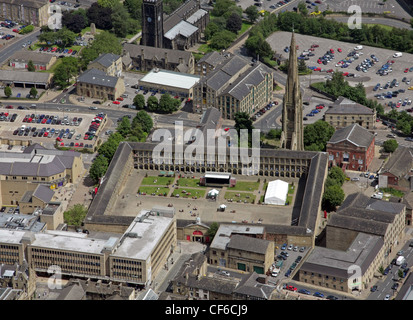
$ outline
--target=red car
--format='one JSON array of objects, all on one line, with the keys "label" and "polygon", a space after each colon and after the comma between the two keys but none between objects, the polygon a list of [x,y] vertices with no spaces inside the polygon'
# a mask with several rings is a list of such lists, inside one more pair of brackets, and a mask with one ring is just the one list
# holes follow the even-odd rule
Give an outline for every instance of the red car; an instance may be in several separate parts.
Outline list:
[{"label": "red car", "polygon": [[319,47],[319,45],[318,44],[314,44],[310,47],[315,48]]},{"label": "red car", "polygon": [[329,69],[328,71],[327,69],[327,73],[331,73],[335,71],[333,69]]},{"label": "red car", "polygon": [[330,51],[333,55],[335,53],[333,49],[330,49]]},{"label": "red car", "polygon": [[349,75],[349,74],[350,73],[347,72],[343,73],[343,77],[344,75],[345,77]]},{"label": "red car", "polygon": [[120,102],[118,101],[113,101],[113,104],[120,104]]},{"label": "red car", "polygon": [[230,128],[226,128],[223,130],[227,132],[229,129]]},{"label": "red car", "polygon": [[44,135],[42,136],[47,137],[49,133],[48,132],[44,132]]},{"label": "red car", "polygon": [[318,67],[313,70],[315,71],[321,71],[321,69],[322,68]]},{"label": "red car", "polygon": [[117,99],[118,101],[122,101],[125,100],[121,97],[118,97]]},{"label": "red car", "polygon": [[341,50],[343,49],[339,48],[336,50],[341,53],[343,51]]},{"label": "red car", "polygon": [[286,290],[293,291],[297,291],[297,288],[293,286],[288,285],[287,287],[286,285]]},{"label": "red car", "polygon": [[61,137],[57,137],[56,140],[60,142],[61,140],[62,142],[62,138]]},{"label": "red car", "polygon": [[53,47],[51,51],[51,52],[55,52],[57,49],[57,47]]},{"label": "red car", "polygon": [[68,54],[71,54],[73,50],[71,49],[69,49]]},{"label": "red car", "polygon": [[324,107],[324,106],[320,104],[321,105],[317,105],[316,108],[317,109],[323,109]]},{"label": "red car", "polygon": [[5,107],[7,108],[5,109],[13,109],[13,106],[9,105]]},{"label": "red car", "polygon": [[319,64],[323,63],[322,62],[321,59],[318,59],[317,62]]},{"label": "red car", "polygon": [[404,71],[404,73],[407,73],[409,70],[407,67]]}]

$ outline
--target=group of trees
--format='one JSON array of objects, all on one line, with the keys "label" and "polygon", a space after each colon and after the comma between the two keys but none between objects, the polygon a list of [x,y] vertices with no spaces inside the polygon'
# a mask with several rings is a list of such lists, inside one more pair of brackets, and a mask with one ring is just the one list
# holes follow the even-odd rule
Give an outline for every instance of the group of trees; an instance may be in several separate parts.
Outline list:
[{"label": "group of trees", "polygon": [[304,127],[303,137],[305,150],[312,151],[322,151],[320,152],[326,151],[326,147],[327,143],[333,135],[335,131],[334,127],[332,127],[329,123],[322,120],[318,120],[312,124],[309,124]]},{"label": "group of trees", "polygon": [[82,50],[81,53],[80,65],[82,69],[86,69],[88,64],[95,59],[100,55],[104,53],[111,53],[121,55],[122,51],[122,46],[120,40],[113,34],[107,31],[103,31],[95,36],[95,38],[93,42]]},{"label": "group of trees", "polygon": [[93,181],[97,182],[104,176],[111,161],[119,145],[123,141],[133,141],[137,142],[141,141],[145,141],[148,135],[151,131],[153,127],[153,122],[151,116],[141,109],[132,120],[125,116],[119,123],[116,131],[109,136],[108,140],[101,145],[98,150],[98,154],[91,167],[89,172],[89,176]]},{"label": "group of trees", "polygon": [[70,30],[66,27],[64,27],[56,31],[52,30],[51,30],[46,26],[42,27],[42,31],[40,35],[38,37],[39,41],[44,43],[51,44],[56,44],[65,47],[71,46],[75,42],[77,35],[76,33]]},{"label": "group of trees", "polygon": [[349,85],[348,81],[346,81],[344,77],[342,72],[334,72],[331,79],[324,82],[311,84],[315,87],[327,93],[332,95],[337,98],[340,96],[344,97],[366,106],[374,110],[379,114],[384,114],[384,107],[379,103],[375,100],[369,99],[366,96],[366,92],[363,83],[359,83],[354,87]]},{"label": "group of trees", "polygon": [[344,200],[345,196],[343,189],[342,191],[342,186],[346,178],[346,176],[340,167],[331,167],[328,174],[327,178],[325,182],[325,188],[324,193],[322,199],[322,208],[330,212],[335,210],[337,206],[340,206]]},{"label": "group of trees", "polygon": [[54,73],[53,80],[55,84],[56,85],[62,87],[60,88],[64,88],[70,85],[72,77],[76,76],[78,74],[79,68],[79,61],[76,57],[69,56],[67,57],[62,58],[61,63],[55,68]]},{"label": "group of trees", "polygon": [[243,12],[241,8],[236,5],[235,1],[231,0],[217,0],[211,13],[213,19],[208,24],[204,32],[205,38],[209,43],[210,47],[217,50],[226,49],[236,38],[238,33],[242,27],[242,16]]},{"label": "group of trees", "polygon": [[[170,94],[166,93],[160,97],[159,102],[155,95],[149,97],[146,102],[148,111],[162,113],[172,113],[178,110],[182,100],[173,98]],[[137,94],[134,98],[133,103],[135,107],[139,110],[145,109],[145,98],[143,94]]]}]

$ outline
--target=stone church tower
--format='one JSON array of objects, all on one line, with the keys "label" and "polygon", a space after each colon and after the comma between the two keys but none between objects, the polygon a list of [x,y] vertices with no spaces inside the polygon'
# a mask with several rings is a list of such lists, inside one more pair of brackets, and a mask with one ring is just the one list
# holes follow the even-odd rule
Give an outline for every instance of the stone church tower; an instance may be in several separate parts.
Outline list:
[{"label": "stone church tower", "polygon": [[283,102],[282,123],[281,148],[292,150],[304,150],[303,135],[303,112],[302,95],[300,89],[298,73],[298,66],[297,53],[294,32],[292,34],[289,55],[288,75]]},{"label": "stone church tower", "polygon": [[142,32],[141,45],[154,47],[161,48],[163,47],[163,36],[164,38],[163,29],[163,0],[143,0],[142,7]]}]

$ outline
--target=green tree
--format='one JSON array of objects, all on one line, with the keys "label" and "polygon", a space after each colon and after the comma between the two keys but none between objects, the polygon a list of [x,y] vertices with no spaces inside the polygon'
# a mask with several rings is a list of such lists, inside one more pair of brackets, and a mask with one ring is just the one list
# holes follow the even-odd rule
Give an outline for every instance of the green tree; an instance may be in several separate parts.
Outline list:
[{"label": "green tree", "polygon": [[54,71],[53,80],[55,84],[61,87],[65,87],[70,84],[70,82],[71,78],[78,74],[78,59],[74,57],[65,57],[63,58],[62,59],[62,63],[61,63],[56,67]]},{"label": "green tree", "polygon": [[236,34],[237,34],[240,29],[241,31],[242,25],[242,20],[241,16],[236,13],[232,13],[228,18],[226,24],[226,29]]},{"label": "green tree", "polygon": [[117,132],[119,133],[125,138],[130,134],[131,128],[131,123],[128,117],[124,116],[120,122],[117,127]]},{"label": "green tree", "polygon": [[218,231],[219,227],[219,224],[216,222],[212,222],[210,226],[209,227],[209,228],[206,233],[210,237],[210,241],[212,241],[215,236],[217,231]]},{"label": "green tree", "polygon": [[338,185],[332,185],[327,187],[326,187],[323,195],[322,202],[322,206],[324,210],[331,211],[335,211],[337,206],[340,206],[344,200],[345,196],[344,192],[340,186]]},{"label": "green tree", "polygon": [[397,122],[396,128],[402,132],[403,134],[408,135],[412,132],[411,122],[409,120],[405,119],[402,119]]},{"label": "green tree", "polygon": [[230,7],[235,6],[236,6],[235,1],[231,0],[216,0],[214,7],[211,13],[214,16],[221,16],[225,14],[225,13],[229,11]]},{"label": "green tree", "polygon": [[131,17],[132,18],[139,21],[140,22],[142,18],[142,0],[125,0],[124,3],[124,4],[128,11]]},{"label": "green tree", "polygon": [[8,99],[11,95],[12,97],[12,91],[10,86],[6,86],[4,89],[4,94]]},{"label": "green tree", "polygon": [[31,97],[36,98],[38,94],[38,92],[36,88],[34,87],[33,86],[30,90],[30,96],[33,96]]},{"label": "green tree", "polygon": [[113,34],[109,32],[105,31],[95,36],[95,40],[93,41],[91,45],[85,48],[81,52],[81,63],[82,69],[86,69],[89,62],[97,58],[100,54],[107,53],[111,53],[120,55],[122,52],[122,46],[120,40]]},{"label": "green tree", "polygon": [[258,32],[253,35],[250,35],[246,41],[245,46],[247,49],[253,56],[263,58],[265,57],[272,58],[274,53],[273,51],[261,32]]},{"label": "green tree", "polygon": [[335,180],[340,186],[342,186],[346,178],[346,176],[341,168],[334,166],[329,170],[328,177]]},{"label": "green tree", "polygon": [[28,63],[27,70],[30,72],[34,72],[36,70],[34,64],[32,60],[29,60]]},{"label": "green tree", "polygon": [[97,0],[98,5],[104,8],[112,8],[116,6],[118,3],[119,5],[119,0]]},{"label": "green tree", "polygon": [[267,138],[270,139],[280,139],[282,131],[281,129],[270,129],[268,133],[267,134]]},{"label": "green tree", "polygon": [[122,38],[126,36],[129,30],[129,21],[130,17],[126,7],[122,4],[118,3],[112,7],[112,12],[111,17],[113,29],[115,35]]},{"label": "green tree", "polygon": [[166,113],[170,113],[174,112],[178,110],[180,104],[180,100],[172,98],[169,93],[166,93],[162,95],[159,101],[158,110],[158,111]]},{"label": "green tree", "polygon": [[100,178],[102,178],[105,174],[107,170],[109,163],[108,159],[103,155],[98,155],[93,162],[90,168],[89,173],[90,178],[94,180],[96,182],[98,182]]},{"label": "green tree", "polygon": [[259,12],[256,6],[254,5],[252,5],[248,7],[245,9],[246,16],[247,14],[248,19],[251,23],[255,23],[259,16]]},{"label": "green tree", "polygon": [[124,138],[119,132],[115,132],[110,135],[108,140],[101,145],[98,150],[98,153],[104,156],[108,159],[109,163],[112,159],[118,147],[120,142],[124,140]]},{"label": "green tree", "polygon": [[139,110],[141,110],[145,108],[145,98],[143,94],[138,94],[134,97],[133,101],[133,105]]},{"label": "green tree", "polygon": [[303,73],[307,71],[308,70],[305,60],[301,59],[299,60],[298,61],[298,72]]},{"label": "green tree", "polygon": [[33,25],[29,25],[23,28],[19,31],[19,34],[26,34],[32,32],[34,30],[34,26]]},{"label": "green tree", "polygon": [[210,40],[213,36],[214,34],[218,33],[221,29],[215,22],[211,21],[210,21],[206,27],[204,31],[205,38],[206,40]]},{"label": "green tree", "polygon": [[235,40],[236,36],[236,34],[228,30],[223,30],[218,32],[213,35],[210,41],[210,47],[217,50],[220,50],[228,48],[233,41]]},{"label": "green tree", "polygon": [[398,145],[397,141],[394,139],[388,139],[390,140],[386,140],[383,144],[383,148],[385,152],[392,153],[397,149]]},{"label": "green tree", "polygon": [[85,219],[87,212],[87,208],[84,206],[80,204],[76,204],[71,208],[64,212],[64,221],[69,225],[77,227],[81,226],[84,219]]},{"label": "green tree", "polygon": [[305,3],[304,2],[300,2],[297,6],[298,11],[301,15],[306,16],[308,15],[308,10]]},{"label": "green tree", "polygon": [[306,150],[319,151],[325,151],[327,142],[328,142],[336,130],[329,123],[322,120],[319,120],[314,123],[305,126],[303,135],[304,137],[304,146]]},{"label": "green tree", "polygon": [[112,24],[111,17],[112,9],[108,7],[102,7],[96,2],[94,2],[87,10],[87,16],[89,23],[95,23],[96,28],[104,30],[111,30],[112,28]]},{"label": "green tree", "polygon": [[153,126],[153,121],[151,117],[148,113],[143,110],[140,110],[133,119],[132,122],[132,128],[134,128],[138,126],[144,131],[142,132],[148,133],[152,130]]},{"label": "green tree", "polygon": [[150,96],[147,100],[147,106],[149,111],[158,111],[159,104],[158,99],[154,96]]}]

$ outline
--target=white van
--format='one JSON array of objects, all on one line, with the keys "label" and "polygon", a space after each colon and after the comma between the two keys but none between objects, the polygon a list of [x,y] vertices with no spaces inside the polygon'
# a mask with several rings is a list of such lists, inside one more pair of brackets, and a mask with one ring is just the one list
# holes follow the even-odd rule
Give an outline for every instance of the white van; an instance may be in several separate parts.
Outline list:
[{"label": "white van", "polygon": [[401,52],[398,52],[394,53],[393,57],[396,58],[403,56],[402,55],[402,53]]},{"label": "white van", "polygon": [[354,50],[362,50],[363,48],[363,46],[359,45],[355,47]]}]

